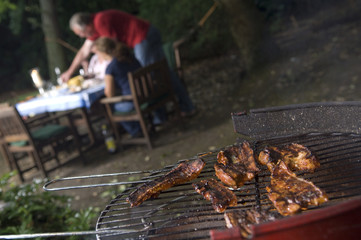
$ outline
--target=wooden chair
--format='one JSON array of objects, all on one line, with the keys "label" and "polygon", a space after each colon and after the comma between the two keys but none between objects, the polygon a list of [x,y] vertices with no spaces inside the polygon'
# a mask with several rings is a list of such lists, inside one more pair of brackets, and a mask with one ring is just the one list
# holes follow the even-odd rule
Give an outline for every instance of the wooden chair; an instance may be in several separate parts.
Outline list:
[{"label": "wooden chair", "polygon": [[[13,161],[10,160],[9,154],[7,150],[7,144],[1,131],[0,132],[0,151],[2,155],[4,160],[6,161],[11,171],[16,170],[16,167]],[[50,116],[49,113],[43,113],[30,118],[26,118],[25,122],[29,129],[33,124],[38,125],[37,123],[40,121],[44,121],[44,119],[49,117]],[[1,110],[1,109],[10,107],[10,104],[6,102],[2,103],[0,103],[0,112]]]},{"label": "wooden chair", "polygon": [[0,131],[0,151],[3,158],[7,163],[8,166],[11,171],[13,171],[15,168],[14,164],[10,161],[7,150],[6,149],[6,142],[5,142],[3,134]]},{"label": "wooden chair", "polygon": [[[65,163],[74,158],[79,156],[83,160],[82,153],[80,149],[80,144],[76,136],[70,117],[70,113],[49,117],[42,121],[38,121],[36,125],[33,122],[31,129],[27,126],[17,111],[15,107],[8,106],[10,107],[3,107],[0,112],[0,132],[2,136],[2,145],[5,150],[11,166],[16,169],[22,182],[24,182],[24,174],[29,171],[35,168],[39,170],[43,177],[47,177],[49,172],[61,166]],[[74,144],[77,154],[73,155],[61,162],[59,156],[60,152],[72,150]],[[54,165],[50,168],[46,167],[45,163],[51,160],[55,160],[55,167]],[[54,121],[64,122],[63,118],[68,120],[68,125],[62,125],[54,123]]]},{"label": "wooden chair", "polygon": [[[101,103],[105,105],[108,120],[111,124],[117,140],[123,144],[146,144],[150,150],[152,149],[152,145],[149,134],[150,129],[152,129],[152,125],[151,116],[153,111],[161,107],[166,107],[172,105],[175,113],[175,119],[182,121],[180,110],[173,91],[171,84],[169,69],[166,61],[164,58],[163,60],[139,69],[137,71],[128,73],[128,78],[132,94],[133,95],[125,95],[102,99]],[[123,121],[139,121],[144,137],[122,140],[118,131],[118,124]],[[133,101],[135,109],[134,111],[127,113],[120,113],[114,112],[112,108],[113,104],[123,101]]]},{"label": "wooden chair", "polygon": [[[0,151],[3,158],[7,163],[11,171],[15,169],[15,168],[14,164],[10,161],[6,148],[6,143],[3,135],[0,130]],[[1,110],[1,109],[9,107],[11,105],[7,102],[2,102],[4,103],[0,103],[0,112]]]}]

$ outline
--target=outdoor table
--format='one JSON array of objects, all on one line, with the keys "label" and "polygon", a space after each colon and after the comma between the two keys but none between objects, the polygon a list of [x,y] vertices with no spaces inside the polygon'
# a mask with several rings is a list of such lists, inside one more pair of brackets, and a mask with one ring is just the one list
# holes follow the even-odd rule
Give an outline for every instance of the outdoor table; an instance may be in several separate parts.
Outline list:
[{"label": "outdoor table", "polygon": [[92,104],[103,96],[104,96],[104,82],[101,83],[76,92],[70,92],[68,88],[63,88],[50,91],[43,95],[42,96],[38,96],[25,102],[17,103],[15,106],[21,116],[33,116],[44,113],[49,112],[56,112],[80,109],[81,114],[86,122],[86,126],[89,133],[91,143],[90,145],[94,144],[95,140],[95,136],[94,131],[91,124],[88,112]]}]

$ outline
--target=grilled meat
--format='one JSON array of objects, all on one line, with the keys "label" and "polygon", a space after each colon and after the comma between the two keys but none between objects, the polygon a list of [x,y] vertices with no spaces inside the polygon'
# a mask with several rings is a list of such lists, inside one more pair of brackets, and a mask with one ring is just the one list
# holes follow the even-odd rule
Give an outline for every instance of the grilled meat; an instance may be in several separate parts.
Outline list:
[{"label": "grilled meat", "polygon": [[143,184],[130,194],[126,200],[131,204],[131,207],[137,206],[146,200],[153,197],[157,197],[160,193],[162,191],[166,190],[175,185],[182,184],[197,178],[200,173],[204,167],[206,162],[199,158],[193,161],[188,161],[180,163],[177,167],[172,170],[165,175],[158,178],[152,181]]},{"label": "grilled meat", "polygon": [[280,160],[284,161],[288,168],[293,171],[301,170],[309,172],[315,172],[313,171],[321,165],[315,156],[314,156],[308,148],[302,145],[295,143],[293,143],[280,148],[271,146],[267,148],[260,152],[258,160],[261,164],[266,165],[270,171],[275,167],[276,163]]},{"label": "grilled meat", "polygon": [[258,162],[263,165],[266,165],[270,172],[273,172],[274,166],[275,168],[274,158],[271,158],[270,150],[267,148],[264,149],[264,150],[260,152],[258,158]]},{"label": "grilled meat", "polygon": [[234,146],[229,148],[224,151],[220,151],[217,156],[217,162],[214,166],[216,175],[223,183],[234,188],[241,187],[245,182],[253,179],[255,175],[259,170],[256,165],[253,151],[250,146],[248,142],[243,142],[240,147]]},{"label": "grilled meat", "polygon": [[227,207],[230,206],[236,206],[237,204],[237,199],[235,194],[230,190],[220,183],[218,182],[214,179],[209,179],[207,180],[202,180],[199,182],[193,184],[193,186],[198,193],[202,195],[205,199],[211,201],[212,205],[213,208],[218,212],[224,212]]},{"label": "grilled meat", "polygon": [[224,217],[226,222],[226,227],[228,228],[232,228],[239,227],[240,229],[241,234],[245,239],[249,239],[252,235],[251,226],[254,225],[276,220],[279,216],[278,216],[274,213],[267,211],[263,210],[257,211],[255,209],[252,209],[248,210],[236,210],[224,213]]},{"label": "grilled meat", "polygon": [[248,174],[250,175],[248,178],[247,174],[246,169],[240,166],[228,165],[224,165],[219,163],[215,163],[214,166],[215,172],[217,177],[225,184],[232,187],[233,188],[237,188],[243,185],[243,183],[253,177],[252,173]]},{"label": "grilled meat", "polygon": [[306,210],[309,205],[318,205],[324,202],[329,201],[327,195],[320,189],[313,184],[313,183],[297,177],[294,173],[289,170],[286,165],[283,161],[278,161],[271,175],[270,186],[266,187],[268,194],[269,199],[271,200],[278,211],[282,216],[292,215],[302,210]]},{"label": "grilled meat", "polygon": [[220,151],[217,155],[217,161],[222,164],[225,165],[235,162],[239,162],[238,158],[237,160],[239,153],[240,155],[239,147],[237,146],[233,146],[228,148],[224,151]]}]

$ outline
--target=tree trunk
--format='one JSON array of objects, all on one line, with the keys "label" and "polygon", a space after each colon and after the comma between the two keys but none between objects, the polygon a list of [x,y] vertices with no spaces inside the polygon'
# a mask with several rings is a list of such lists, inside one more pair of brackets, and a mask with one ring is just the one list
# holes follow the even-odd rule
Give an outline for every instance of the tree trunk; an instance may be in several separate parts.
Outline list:
[{"label": "tree trunk", "polygon": [[256,6],[252,0],[217,0],[220,4],[221,8],[224,10],[225,14],[229,19],[230,28],[234,39],[239,49],[241,56],[241,66],[247,71],[251,69],[258,62],[260,46],[262,40],[262,36],[264,29],[263,21],[263,17],[261,13]]},{"label": "tree trunk", "polygon": [[66,65],[64,52],[62,47],[57,42],[58,39],[60,39],[60,30],[57,19],[56,15],[55,4],[55,0],[40,0],[41,13],[42,19],[42,27],[45,37],[45,41],[47,52],[48,64],[50,80],[53,82],[56,82],[56,75],[54,70],[57,66],[62,70],[64,70]]}]

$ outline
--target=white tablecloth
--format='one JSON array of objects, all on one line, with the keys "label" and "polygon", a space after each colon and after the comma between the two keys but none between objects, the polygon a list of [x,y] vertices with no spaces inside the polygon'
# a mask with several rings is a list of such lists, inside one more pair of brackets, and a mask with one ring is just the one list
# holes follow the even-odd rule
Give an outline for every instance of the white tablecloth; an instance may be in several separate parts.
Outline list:
[{"label": "white tablecloth", "polygon": [[90,88],[74,93],[70,93],[65,89],[61,90],[54,96],[40,96],[24,102],[16,104],[16,108],[21,116],[30,116],[39,114],[47,112],[53,112],[70,110],[78,108],[85,108],[89,109],[92,104],[93,103],[104,95],[104,84],[98,84],[100,85],[90,87]]}]

